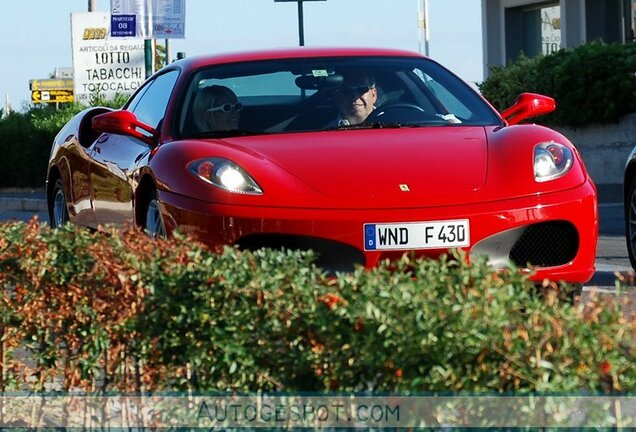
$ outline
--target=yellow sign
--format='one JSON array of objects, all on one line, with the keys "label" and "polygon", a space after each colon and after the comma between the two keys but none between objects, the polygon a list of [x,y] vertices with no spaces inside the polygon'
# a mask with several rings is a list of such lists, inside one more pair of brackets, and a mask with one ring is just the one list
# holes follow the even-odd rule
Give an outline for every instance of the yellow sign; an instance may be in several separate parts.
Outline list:
[{"label": "yellow sign", "polygon": [[65,103],[74,101],[74,95],[73,90],[34,90],[31,94],[33,103]]},{"label": "yellow sign", "polygon": [[39,90],[74,90],[74,83],[73,79],[41,79],[39,80],[30,80],[30,87],[32,91]]},{"label": "yellow sign", "polygon": [[89,40],[106,39],[106,38],[108,34],[108,29],[106,28],[85,28],[84,31],[83,36],[83,40]]}]

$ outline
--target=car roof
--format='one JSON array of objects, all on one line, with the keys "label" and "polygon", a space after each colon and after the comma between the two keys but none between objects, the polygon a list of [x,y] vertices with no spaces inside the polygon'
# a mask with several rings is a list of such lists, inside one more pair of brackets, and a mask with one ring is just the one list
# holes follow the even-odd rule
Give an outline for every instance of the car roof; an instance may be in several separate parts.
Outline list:
[{"label": "car roof", "polygon": [[319,48],[296,47],[292,48],[260,50],[256,51],[249,51],[230,53],[220,53],[212,55],[198,56],[180,60],[174,63],[185,70],[191,70],[210,65],[250,61],[302,58],[335,57],[381,56],[391,57],[423,57],[422,55],[411,51],[393,49],[373,48]]}]

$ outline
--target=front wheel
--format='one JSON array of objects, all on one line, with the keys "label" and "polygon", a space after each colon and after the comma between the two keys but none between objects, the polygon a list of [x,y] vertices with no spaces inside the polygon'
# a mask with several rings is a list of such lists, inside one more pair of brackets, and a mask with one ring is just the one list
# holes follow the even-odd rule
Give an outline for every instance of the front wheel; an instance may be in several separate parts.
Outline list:
[{"label": "front wheel", "polygon": [[49,220],[52,228],[59,228],[69,222],[69,217],[68,212],[67,201],[63,187],[63,183],[61,179],[57,179],[54,185],[49,211]]},{"label": "front wheel", "polygon": [[148,234],[154,238],[166,237],[166,232],[162,214],[159,205],[158,195],[155,189],[151,195],[146,210],[145,224],[144,228]]},{"label": "front wheel", "polygon": [[583,284],[579,283],[572,283],[574,284],[570,284],[570,287],[569,298],[572,304],[576,304],[575,305],[579,303],[583,292]]}]

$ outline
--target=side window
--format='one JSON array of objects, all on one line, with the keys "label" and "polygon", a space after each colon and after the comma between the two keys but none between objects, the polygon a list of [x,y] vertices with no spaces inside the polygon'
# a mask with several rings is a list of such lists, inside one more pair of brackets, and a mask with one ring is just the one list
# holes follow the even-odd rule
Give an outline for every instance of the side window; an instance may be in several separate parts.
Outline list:
[{"label": "side window", "polygon": [[472,111],[465,105],[447,88],[441,83],[419,69],[415,69],[414,73],[421,79],[431,92],[448,111],[448,113],[453,114],[462,119],[467,120],[472,117]]},{"label": "side window", "polygon": [[143,87],[135,94],[134,98],[128,101],[124,108],[125,109],[132,112],[136,106],[150,87],[154,81],[149,83],[148,83]]},{"label": "side window", "polygon": [[151,83],[147,87],[139,96],[139,100],[133,100],[130,105],[131,111],[134,112],[139,120],[155,128],[164,117],[168,102],[171,95],[178,76],[178,71],[174,70],[166,73],[159,76]]}]

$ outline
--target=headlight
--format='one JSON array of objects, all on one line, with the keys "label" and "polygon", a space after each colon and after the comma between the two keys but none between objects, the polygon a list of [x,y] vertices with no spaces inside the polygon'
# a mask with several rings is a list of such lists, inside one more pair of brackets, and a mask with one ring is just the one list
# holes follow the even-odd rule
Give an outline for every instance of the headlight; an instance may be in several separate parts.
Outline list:
[{"label": "headlight", "polygon": [[229,160],[221,158],[209,158],[192,162],[188,168],[194,175],[206,182],[225,190],[233,193],[259,195],[263,193],[259,185],[241,167]]},{"label": "headlight", "polygon": [[573,156],[572,152],[567,146],[553,142],[541,143],[536,145],[534,151],[534,177],[537,182],[543,182],[556,179],[566,174],[570,169],[573,163]]}]

